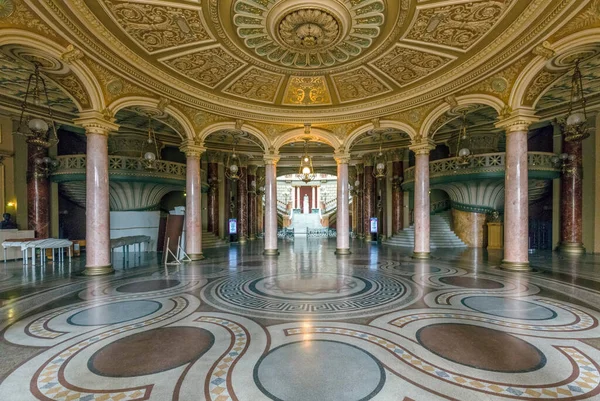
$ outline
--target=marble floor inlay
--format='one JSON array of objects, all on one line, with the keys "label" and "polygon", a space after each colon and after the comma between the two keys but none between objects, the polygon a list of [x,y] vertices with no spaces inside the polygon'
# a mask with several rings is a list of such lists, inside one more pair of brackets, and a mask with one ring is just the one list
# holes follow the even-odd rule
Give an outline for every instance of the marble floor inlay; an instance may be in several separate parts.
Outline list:
[{"label": "marble floor inlay", "polygon": [[159,266],[155,254],[146,254],[130,264],[116,263],[116,274],[103,277],[82,277],[83,260],[74,259],[71,265],[26,267],[15,261],[3,265],[0,274],[0,401],[99,401],[172,400],[257,401],[261,400],[314,401],[547,400],[600,400],[600,257],[590,255],[570,260],[551,253],[532,254],[533,272],[512,273],[497,269],[501,255],[475,250],[437,250],[432,260],[416,261],[405,250],[353,241],[351,256],[334,256],[335,241],[298,239],[280,243],[280,257],[263,258],[261,241],[206,251],[207,259],[179,266]]}]

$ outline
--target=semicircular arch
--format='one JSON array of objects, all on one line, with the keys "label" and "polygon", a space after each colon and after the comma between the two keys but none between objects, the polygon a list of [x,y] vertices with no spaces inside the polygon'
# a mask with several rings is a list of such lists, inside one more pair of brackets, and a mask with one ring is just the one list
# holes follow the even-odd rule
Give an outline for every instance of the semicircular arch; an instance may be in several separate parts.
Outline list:
[{"label": "semicircular arch", "polygon": [[261,146],[265,151],[270,148],[271,144],[266,135],[257,128],[249,124],[245,123],[240,127],[236,126],[236,122],[231,121],[229,122],[221,122],[210,125],[202,129],[197,135],[197,139],[200,143],[204,143],[207,137],[212,134],[219,131],[228,130],[241,130],[255,137],[259,141]]},{"label": "semicircular arch", "polygon": [[310,135],[305,134],[305,127],[290,130],[279,136],[276,139],[273,143],[273,148],[277,153],[281,147],[289,143],[300,140],[304,137],[310,136],[313,142],[320,142],[330,146],[336,151],[341,147],[341,143],[337,137],[332,133],[324,129],[312,127],[311,126]]}]

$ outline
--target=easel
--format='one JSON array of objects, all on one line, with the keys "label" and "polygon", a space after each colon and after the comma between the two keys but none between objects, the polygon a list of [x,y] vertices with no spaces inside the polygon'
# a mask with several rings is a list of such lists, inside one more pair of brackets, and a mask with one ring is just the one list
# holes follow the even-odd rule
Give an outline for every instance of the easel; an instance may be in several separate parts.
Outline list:
[{"label": "easel", "polygon": [[[172,252],[169,246],[170,244],[170,237],[166,237],[166,245],[164,255],[164,266],[173,265],[180,265],[184,262],[190,262],[192,261],[188,254],[184,251],[181,245],[181,237],[178,237],[178,243],[177,247],[176,254]],[[174,258],[170,261],[170,257]]]}]

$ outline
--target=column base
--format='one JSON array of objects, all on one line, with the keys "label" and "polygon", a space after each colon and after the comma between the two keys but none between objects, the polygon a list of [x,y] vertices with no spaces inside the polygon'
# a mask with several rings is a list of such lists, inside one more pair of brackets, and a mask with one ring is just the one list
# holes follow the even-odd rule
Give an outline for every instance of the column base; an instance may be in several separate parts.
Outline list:
[{"label": "column base", "polygon": [[350,255],[351,253],[350,249],[348,248],[337,248],[335,252],[336,255]]},{"label": "column base", "polygon": [[247,238],[246,237],[242,237],[238,239],[238,243],[243,244],[245,244],[247,242]]},{"label": "column base", "polygon": [[559,245],[559,246],[557,250],[561,253],[564,253],[570,255],[582,255],[586,253],[586,250],[582,243],[572,243],[564,242]]},{"label": "column base", "polygon": [[92,276],[97,276],[102,275],[113,274],[115,271],[112,265],[107,265],[105,266],[86,266],[83,272],[82,273],[83,275]]},{"label": "column base", "polygon": [[256,236],[254,235],[250,235],[248,239],[249,241],[253,241],[256,240]]},{"label": "column base", "polygon": [[189,258],[193,261],[196,261],[205,259],[204,255],[201,253],[197,253],[199,254],[188,254]]},{"label": "column base", "polygon": [[529,264],[529,262],[511,262],[503,260],[500,266],[500,268],[507,271],[518,272],[527,272],[532,270]]},{"label": "column base", "polygon": [[430,252],[413,252],[413,254],[411,257],[414,259],[426,260],[431,258],[431,256]]},{"label": "column base", "polygon": [[379,238],[382,242],[387,240],[387,236],[383,235],[382,234]]},{"label": "column base", "polygon": [[278,256],[280,254],[278,250],[279,249],[265,249],[263,253],[263,255],[268,256]]}]

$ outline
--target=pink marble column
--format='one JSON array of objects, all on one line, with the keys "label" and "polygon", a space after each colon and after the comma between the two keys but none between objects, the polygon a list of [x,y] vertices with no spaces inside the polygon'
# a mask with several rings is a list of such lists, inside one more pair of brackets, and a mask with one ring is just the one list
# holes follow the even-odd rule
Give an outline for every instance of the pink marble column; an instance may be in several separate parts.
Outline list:
[{"label": "pink marble column", "polygon": [[237,186],[238,200],[237,204],[238,210],[238,239],[239,243],[245,243],[248,238],[248,193],[247,170],[247,166],[240,166],[239,171],[240,177],[237,182]]},{"label": "pink marble column", "polygon": [[248,183],[248,240],[255,240],[258,226],[257,221],[257,206],[256,183],[256,177],[257,165],[249,165],[248,168],[247,185]]},{"label": "pink marble column", "polygon": [[415,152],[415,182],[414,205],[414,218],[415,222],[414,235],[414,247],[413,258],[420,259],[428,259],[430,256],[430,217],[429,178],[429,156],[430,150],[434,148],[433,144],[429,142],[414,145],[409,148]]},{"label": "pink marble column", "polygon": [[86,263],[84,274],[89,275],[98,275],[109,274],[114,272],[111,262],[110,235],[109,175],[108,146],[108,132],[118,130],[118,125],[109,122],[96,115],[101,113],[94,113],[74,121],[85,128],[87,137],[86,162]]},{"label": "pink marble column", "polygon": [[202,251],[202,224],[201,201],[201,178],[200,159],[201,155],[205,149],[193,143],[185,142],[181,148],[186,155],[187,160],[186,165],[186,191],[185,232],[185,251],[192,260],[199,260],[204,259]]},{"label": "pink marble column", "polygon": [[363,206],[364,183],[363,164],[356,165],[357,171],[357,177],[358,185],[356,189],[356,193],[355,197],[357,213],[356,219],[357,221],[357,234],[359,238],[364,238],[364,221],[363,217],[364,213]]},{"label": "pink marble column", "polygon": [[585,249],[583,245],[583,227],[582,222],[583,200],[583,170],[582,163],[583,153],[581,140],[563,142],[563,152],[569,155],[568,161],[561,178],[560,220],[560,237],[561,239],[559,248],[560,252],[577,255],[585,253]]},{"label": "pink marble column", "polygon": [[393,176],[394,180],[392,190],[392,235],[396,235],[402,230],[403,226],[402,222],[403,214],[403,194],[400,180],[403,175],[402,166],[402,161],[393,161]]},{"label": "pink marble column", "polygon": [[264,158],[265,162],[265,244],[264,255],[274,256],[279,255],[277,241],[277,198],[276,175],[276,165],[280,157],[268,155]]},{"label": "pink marble column", "polygon": [[207,174],[209,187],[207,197],[207,231],[212,233],[217,236],[219,236],[219,187],[218,164],[215,160],[210,160],[216,157],[214,154],[209,157],[209,161],[207,168]]},{"label": "pink marble column", "polygon": [[50,206],[50,188],[47,171],[43,170],[50,167],[42,161],[48,156],[48,149],[37,145],[31,142],[28,146],[28,162],[27,183],[28,229],[34,231],[35,238],[43,239],[49,237]]},{"label": "pink marble column", "polygon": [[363,191],[363,232],[365,241],[371,241],[370,222],[371,217],[375,217],[375,182],[373,174],[373,165],[365,165],[363,179],[364,186]]},{"label": "pink marble column", "polygon": [[350,158],[350,156],[346,154],[337,154],[334,156],[337,163],[337,218],[336,225],[337,235],[337,244],[336,255],[345,255],[350,254],[349,239],[349,212],[348,165]]},{"label": "pink marble column", "polygon": [[528,249],[528,173],[527,152],[528,148],[527,137],[528,132],[527,128],[528,124],[515,124],[507,127],[506,140],[506,150],[505,163],[506,167],[505,178],[504,242],[504,258],[502,262],[502,267],[508,270],[518,271],[529,270]]}]

